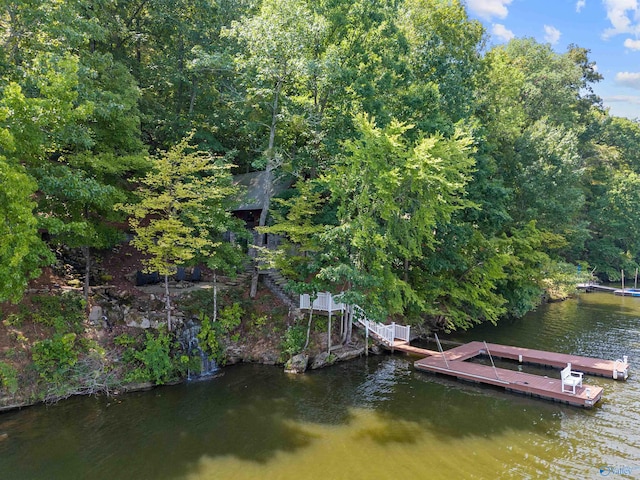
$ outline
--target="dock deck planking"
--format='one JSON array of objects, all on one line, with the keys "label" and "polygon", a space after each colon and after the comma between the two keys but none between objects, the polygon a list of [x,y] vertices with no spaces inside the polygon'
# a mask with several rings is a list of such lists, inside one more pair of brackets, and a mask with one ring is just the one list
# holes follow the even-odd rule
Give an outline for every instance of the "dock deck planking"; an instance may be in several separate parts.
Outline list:
[{"label": "dock deck planking", "polygon": [[[563,369],[570,362],[573,369],[588,374],[623,380],[627,378],[629,365],[621,360],[607,360],[574,355],[511,346],[488,343],[487,346],[492,357],[508,359],[528,363]],[[445,351],[448,359],[457,360],[465,360],[480,354],[487,354],[485,343],[476,341]],[[619,373],[614,376],[614,369]]]},{"label": "dock deck planking", "polygon": [[492,367],[474,363],[453,360],[447,365],[441,356],[420,359],[413,364],[416,369],[433,373],[439,373],[470,381],[497,386],[512,391],[556,401],[563,402],[578,406],[589,408],[602,398],[603,387],[585,385],[576,388],[576,394],[569,392],[562,392],[562,380],[522,372]]}]

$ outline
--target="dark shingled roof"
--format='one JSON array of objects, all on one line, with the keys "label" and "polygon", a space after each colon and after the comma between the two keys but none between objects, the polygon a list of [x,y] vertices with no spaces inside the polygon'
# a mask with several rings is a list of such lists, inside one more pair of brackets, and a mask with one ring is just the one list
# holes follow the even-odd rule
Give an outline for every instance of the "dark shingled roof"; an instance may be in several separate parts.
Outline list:
[{"label": "dark shingled roof", "polygon": [[[241,190],[238,206],[234,208],[234,211],[262,210],[265,204],[267,191],[266,190],[267,171],[254,172],[236,175],[234,177],[234,184],[240,186]],[[271,191],[271,197],[275,196],[288,188],[292,184],[291,180],[279,177],[274,175],[274,180]]]}]

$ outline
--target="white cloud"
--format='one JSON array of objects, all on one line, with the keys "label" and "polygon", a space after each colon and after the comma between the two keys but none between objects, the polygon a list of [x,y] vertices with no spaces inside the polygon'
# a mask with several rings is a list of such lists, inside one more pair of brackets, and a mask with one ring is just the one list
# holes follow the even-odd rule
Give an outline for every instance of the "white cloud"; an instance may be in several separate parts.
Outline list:
[{"label": "white cloud", "polygon": [[603,36],[606,39],[619,34],[628,33],[635,33],[640,31],[637,21],[640,12],[638,4],[638,0],[603,0],[604,5],[607,12],[607,17],[611,23],[612,27],[604,31]]},{"label": "white cloud", "polygon": [[603,101],[607,103],[622,103],[629,104],[627,103],[636,104],[640,104],[640,96],[618,95],[611,96],[607,96],[603,97]]},{"label": "white cloud", "polygon": [[616,83],[620,85],[640,90],[640,72],[617,72],[615,79]]},{"label": "white cloud", "polygon": [[544,37],[545,41],[553,45],[557,43],[558,43],[559,40],[561,36],[561,32],[556,28],[552,26],[546,25],[544,25],[545,36]]},{"label": "white cloud", "polygon": [[632,50],[640,50],[640,40],[634,40],[629,38],[624,41],[624,46],[629,49]]},{"label": "white cloud", "polygon": [[492,34],[500,40],[505,42],[509,41],[515,37],[514,33],[501,24],[492,24]]},{"label": "white cloud", "polygon": [[502,19],[506,18],[508,14],[508,10],[507,6],[512,3],[512,0],[467,0],[467,6],[470,11],[487,20],[497,17]]},{"label": "white cloud", "polygon": [[582,9],[583,8],[584,8],[586,4],[586,0],[578,0],[576,4],[576,12],[580,13]]}]

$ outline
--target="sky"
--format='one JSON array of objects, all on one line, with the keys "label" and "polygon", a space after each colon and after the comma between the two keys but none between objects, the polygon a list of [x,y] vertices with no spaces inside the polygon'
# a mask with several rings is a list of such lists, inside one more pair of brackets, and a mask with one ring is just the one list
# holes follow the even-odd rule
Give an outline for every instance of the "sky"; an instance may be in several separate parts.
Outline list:
[{"label": "sky", "polygon": [[508,42],[512,38],[534,37],[539,43],[549,43],[556,52],[564,54],[571,43],[590,50],[589,58],[596,64],[598,72],[605,78],[594,86],[595,93],[600,96],[612,115],[635,119],[640,118],[640,0],[462,0],[466,3],[469,16],[481,21],[489,34],[489,46]]}]

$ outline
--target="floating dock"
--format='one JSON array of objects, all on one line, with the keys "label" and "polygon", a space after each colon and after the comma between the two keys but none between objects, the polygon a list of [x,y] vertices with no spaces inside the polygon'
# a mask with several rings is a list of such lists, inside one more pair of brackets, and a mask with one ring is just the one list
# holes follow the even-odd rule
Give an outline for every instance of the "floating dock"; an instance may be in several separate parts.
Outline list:
[{"label": "floating dock", "polygon": [[627,289],[617,289],[613,291],[614,295],[625,296],[640,297],[640,289],[634,288],[631,288]]},{"label": "floating dock", "polygon": [[450,361],[446,363],[443,357],[432,356],[416,361],[414,365],[416,369],[433,373],[443,374],[470,381],[502,387],[507,390],[550,400],[562,402],[581,407],[591,408],[602,398],[603,387],[585,385],[576,388],[575,395],[570,391],[563,391],[561,379],[537,375],[462,361]]},{"label": "floating dock", "polygon": [[520,363],[527,363],[562,369],[570,364],[572,370],[587,374],[602,376],[619,380],[627,380],[629,372],[628,358],[613,361],[546,351],[481,342],[471,342],[440,353],[411,346],[403,342],[394,342],[393,349],[417,355],[426,355],[423,359],[416,361],[413,366],[418,370],[451,376],[469,381],[497,386],[507,390],[588,408],[592,407],[601,399],[603,391],[602,387],[583,384],[575,388],[575,393],[564,387],[558,371],[557,377],[542,376],[466,361],[481,355],[489,355],[493,358],[500,358],[514,360]]},{"label": "floating dock", "polygon": [[625,296],[640,297],[640,289],[636,288],[618,288],[600,285],[601,284],[587,283],[577,284],[576,287],[579,290],[583,290],[586,292],[600,291],[613,293],[614,295]]},{"label": "floating dock", "polygon": [[570,363],[573,369],[587,374],[611,378],[619,380],[627,380],[629,372],[628,359],[608,360],[525,348],[481,342],[471,342],[444,352],[448,360],[457,361],[464,361],[480,355],[490,355],[494,358],[500,358],[518,361],[520,363],[533,364],[562,369]]}]

